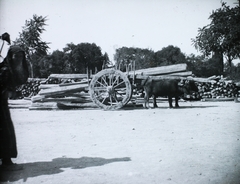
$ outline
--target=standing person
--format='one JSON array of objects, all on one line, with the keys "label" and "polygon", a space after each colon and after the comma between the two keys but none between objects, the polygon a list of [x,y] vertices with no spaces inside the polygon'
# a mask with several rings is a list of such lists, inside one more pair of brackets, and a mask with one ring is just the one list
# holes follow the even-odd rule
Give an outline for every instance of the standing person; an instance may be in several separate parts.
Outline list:
[{"label": "standing person", "polygon": [[[8,105],[8,90],[17,86],[23,84],[27,81],[29,73],[26,61],[25,53],[20,47],[16,46],[10,46],[6,57],[2,63],[0,63],[0,149],[1,169],[16,169],[17,165],[12,162],[12,158],[17,158],[17,148],[15,132]],[[8,35],[8,37],[4,37],[5,32],[0,38],[4,41],[4,40],[10,43],[10,39]]]}]

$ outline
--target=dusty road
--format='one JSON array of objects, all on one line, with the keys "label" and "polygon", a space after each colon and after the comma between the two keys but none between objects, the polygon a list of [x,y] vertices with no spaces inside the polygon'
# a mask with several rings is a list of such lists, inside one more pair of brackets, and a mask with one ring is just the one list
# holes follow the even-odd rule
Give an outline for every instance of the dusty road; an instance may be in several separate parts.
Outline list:
[{"label": "dusty road", "polygon": [[180,102],[181,109],[168,109],[168,103],[159,103],[160,108],[146,110],[142,108],[124,109],[117,111],[87,110],[30,111],[26,109],[11,109],[12,118],[14,122],[18,145],[18,158],[13,160],[25,168],[19,171],[1,173],[1,182],[39,184],[37,183],[57,184],[61,183],[82,184],[228,184],[240,184],[240,103],[228,102]]}]

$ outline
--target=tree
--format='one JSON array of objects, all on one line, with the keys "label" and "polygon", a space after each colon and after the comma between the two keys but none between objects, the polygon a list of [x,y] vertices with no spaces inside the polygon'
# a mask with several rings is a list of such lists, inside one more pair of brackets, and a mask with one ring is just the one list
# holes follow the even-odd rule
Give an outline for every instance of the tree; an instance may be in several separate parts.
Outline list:
[{"label": "tree", "polygon": [[219,71],[219,67],[218,64],[215,60],[215,58],[210,58],[210,59],[205,57],[204,55],[196,56],[193,54],[189,55],[191,56],[186,57],[187,62],[188,70],[192,71],[194,75],[195,75],[198,77],[209,77],[215,75],[219,75],[222,73]]},{"label": "tree", "polygon": [[234,63],[232,67],[231,66],[231,71],[229,65],[225,66],[224,74],[225,72],[225,74],[228,78],[229,79],[239,82],[240,80],[240,63],[237,63],[235,67]]},{"label": "tree", "polygon": [[27,59],[28,60],[30,65],[31,77],[34,77],[34,65],[36,66],[35,68],[37,68],[38,62],[40,58],[47,55],[47,52],[49,48],[48,43],[41,40],[41,34],[45,31],[44,27],[46,26],[46,21],[47,21],[46,17],[40,16],[38,16],[34,14],[32,20],[31,18],[28,22],[26,19],[25,24],[21,33],[19,33],[19,38],[17,38],[14,42],[14,44],[20,45],[25,51]]},{"label": "tree", "polygon": [[106,65],[109,63],[109,59],[106,53],[102,56],[101,48],[94,43],[90,44],[91,43],[81,43],[77,45],[75,45],[71,43],[72,44],[67,44],[67,47],[63,49],[66,54],[66,57],[68,60],[70,68],[72,69],[74,73],[86,73],[86,69],[94,71],[96,70],[98,71],[103,70],[101,69],[106,67],[102,65]]},{"label": "tree", "polygon": [[112,64],[110,61],[108,54],[105,52],[103,56],[103,62],[104,60],[103,64],[102,69],[108,68],[109,65],[113,65]]},{"label": "tree", "polygon": [[57,50],[55,51],[53,51],[53,53],[49,55],[47,55],[41,58],[38,63],[39,63],[38,68],[36,71],[35,76],[47,78],[50,74],[55,73],[56,75],[56,73],[60,74],[73,73],[70,67],[70,65],[68,61],[65,56],[65,53],[61,51]]},{"label": "tree", "polygon": [[135,62],[135,69],[140,69],[145,68],[152,67],[154,58],[154,53],[152,50],[146,49],[136,48],[132,47],[128,48],[129,47],[121,47],[123,48],[116,49],[116,53],[114,54],[114,58],[117,68],[123,71],[127,70],[126,69],[126,66],[133,66]]},{"label": "tree", "polygon": [[72,56],[72,49],[73,51],[76,47],[76,45],[72,43],[66,44],[66,46],[67,47],[63,48],[63,52],[66,54],[64,56],[67,63],[68,63],[71,73],[75,73],[76,67],[75,69],[74,59]]},{"label": "tree", "polygon": [[161,50],[156,52],[155,54],[155,58],[156,66],[162,66],[176,64],[181,63],[185,63],[186,61],[185,55],[181,52],[180,48],[176,47],[172,46],[174,45],[170,45],[167,47],[165,47]]},{"label": "tree", "polygon": [[[212,12],[209,18],[212,22],[208,25],[198,29],[198,34],[195,39],[192,39],[193,44],[195,47],[197,49],[205,55],[208,56],[212,53],[218,55],[225,56],[230,67],[232,64],[232,60],[240,57],[240,6],[238,5],[233,8],[228,7],[224,1],[222,7]],[[221,63],[220,67],[221,67],[223,73],[223,59],[221,59]]]}]

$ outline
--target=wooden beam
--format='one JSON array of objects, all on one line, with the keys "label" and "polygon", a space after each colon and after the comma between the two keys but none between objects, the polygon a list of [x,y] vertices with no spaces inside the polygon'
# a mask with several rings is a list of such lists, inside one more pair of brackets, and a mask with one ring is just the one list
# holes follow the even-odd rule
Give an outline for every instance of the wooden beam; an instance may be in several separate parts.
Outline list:
[{"label": "wooden beam", "polygon": [[184,72],[180,72],[168,74],[171,76],[178,76],[185,77],[192,76],[192,71],[188,71]]},{"label": "wooden beam", "polygon": [[56,95],[64,95],[66,93],[72,93],[76,92],[85,91],[87,88],[88,90],[88,84],[76,84],[78,85],[64,86],[60,86],[47,89],[44,89],[40,90],[38,94],[41,95],[49,96]]},{"label": "wooden beam", "polygon": [[87,74],[52,74],[48,77],[50,78],[54,78],[69,79],[80,79],[87,78]]},{"label": "wooden beam", "polygon": [[142,75],[146,75],[146,76],[169,74],[171,73],[182,72],[186,71],[187,67],[187,64],[185,63],[181,64],[171,65],[166,66],[156,67],[144,69],[137,70],[134,72],[135,71],[131,71],[130,70],[129,75],[135,75],[133,74]]},{"label": "wooden beam", "polygon": [[31,98],[33,99],[31,99],[33,103],[38,102],[71,102],[75,103],[73,102],[81,103],[92,102],[91,97],[90,99],[90,95],[88,98],[84,97],[83,98],[79,97],[69,96],[61,98],[55,97],[56,98],[52,97],[47,98],[44,96],[38,95],[33,97]]},{"label": "wooden beam", "polygon": [[150,78],[154,80],[170,79],[181,80],[189,80],[197,82],[205,82],[216,83],[216,81],[214,80],[210,80],[206,78],[189,77],[174,76],[170,75],[166,75],[154,76],[150,76],[136,75],[136,79],[144,80],[148,78]]}]

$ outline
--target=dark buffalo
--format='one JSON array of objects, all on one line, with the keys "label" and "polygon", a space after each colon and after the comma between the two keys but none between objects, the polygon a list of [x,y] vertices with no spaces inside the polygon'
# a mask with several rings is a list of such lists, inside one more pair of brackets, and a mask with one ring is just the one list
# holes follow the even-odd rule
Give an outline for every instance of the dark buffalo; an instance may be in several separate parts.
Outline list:
[{"label": "dark buffalo", "polygon": [[11,46],[7,54],[7,56],[2,63],[0,63],[0,105],[1,103],[0,112],[0,158],[2,161],[2,166],[7,167],[13,165],[11,158],[17,158],[17,150],[15,133],[13,124],[12,122],[8,105],[8,91],[15,88],[17,85],[21,85],[27,81],[29,73],[26,61],[25,53],[20,47],[16,46]]},{"label": "dark buffalo", "polygon": [[149,99],[152,95],[153,97],[153,106],[156,107],[157,107],[156,100],[157,97],[162,96],[166,96],[168,97],[169,107],[172,108],[172,99],[174,96],[175,100],[175,107],[179,107],[178,102],[179,96],[185,94],[183,93],[188,94],[192,91],[198,91],[198,89],[194,82],[195,81],[186,81],[184,84],[180,85],[179,84],[179,80],[171,79],[166,79],[154,80],[150,77],[145,80],[142,81],[142,85],[144,89],[145,94],[144,99],[144,107],[147,108],[145,107],[149,108]]}]

